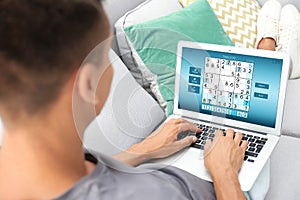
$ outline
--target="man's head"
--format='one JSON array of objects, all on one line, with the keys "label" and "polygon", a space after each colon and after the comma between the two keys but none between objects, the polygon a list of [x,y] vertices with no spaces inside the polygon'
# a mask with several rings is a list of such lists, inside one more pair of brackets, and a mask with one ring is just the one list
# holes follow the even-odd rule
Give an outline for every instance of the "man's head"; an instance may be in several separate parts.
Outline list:
[{"label": "man's head", "polygon": [[100,42],[106,39],[109,35],[109,28],[106,16],[98,0],[0,0],[0,111],[8,112],[12,115],[20,111],[30,114],[34,114],[46,109],[58,98],[64,85],[79,68],[84,59],[93,48]]}]

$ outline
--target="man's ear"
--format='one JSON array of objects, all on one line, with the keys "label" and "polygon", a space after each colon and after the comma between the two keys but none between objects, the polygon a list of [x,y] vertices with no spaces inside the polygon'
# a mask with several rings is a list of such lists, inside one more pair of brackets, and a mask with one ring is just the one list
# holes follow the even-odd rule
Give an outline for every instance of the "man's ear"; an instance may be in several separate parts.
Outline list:
[{"label": "man's ear", "polygon": [[94,65],[90,63],[85,63],[87,64],[82,65],[78,73],[77,84],[78,92],[81,97],[85,102],[93,104],[98,103],[95,101],[98,101],[96,97],[95,98],[96,92],[96,91],[100,77],[98,77],[99,73]]}]

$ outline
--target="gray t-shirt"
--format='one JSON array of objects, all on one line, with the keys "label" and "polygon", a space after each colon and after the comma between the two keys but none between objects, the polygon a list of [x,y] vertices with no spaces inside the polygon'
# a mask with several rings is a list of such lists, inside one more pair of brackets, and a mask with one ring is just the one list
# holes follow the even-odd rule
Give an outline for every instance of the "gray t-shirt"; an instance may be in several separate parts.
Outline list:
[{"label": "gray t-shirt", "polygon": [[111,158],[95,152],[89,151],[91,155],[97,159],[97,164],[95,170],[90,174],[84,177],[65,193],[56,199],[89,199],[93,200],[97,199],[106,200],[104,199],[115,200],[121,199],[136,200],[149,200],[181,200],[190,199],[205,200],[216,199],[213,184],[203,180],[177,168],[169,166],[165,166],[154,164],[147,164],[134,168],[117,161]]}]

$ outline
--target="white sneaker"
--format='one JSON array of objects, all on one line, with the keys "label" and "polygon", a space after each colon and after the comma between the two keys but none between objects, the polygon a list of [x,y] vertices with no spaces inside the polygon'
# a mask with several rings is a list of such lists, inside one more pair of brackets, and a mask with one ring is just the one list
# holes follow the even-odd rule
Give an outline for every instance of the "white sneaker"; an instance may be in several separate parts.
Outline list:
[{"label": "white sneaker", "polygon": [[256,48],[261,40],[264,38],[273,38],[277,45],[278,40],[279,26],[279,22],[281,10],[281,4],[276,0],[268,0],[263,6],[259,12],[257,23],[257,33]]},{"label": "white sneaker", "polygon": [[279,24],[279,31],[278,50],[281,51],[286,52],[291,56],[290,77],[291,79],[298,78],[300,77],[300,15],[296,7],[290,4],[288,4],[282,8],[280,21]]}]

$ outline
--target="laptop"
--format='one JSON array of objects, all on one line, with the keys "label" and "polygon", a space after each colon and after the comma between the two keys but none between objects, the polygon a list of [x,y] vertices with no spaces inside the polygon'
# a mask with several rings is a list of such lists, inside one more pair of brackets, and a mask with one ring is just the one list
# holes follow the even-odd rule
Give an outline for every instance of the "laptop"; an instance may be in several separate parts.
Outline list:
[{"label": "laptop", "polygon": [[[178,45],[173,114],[168,118],[177,118],[182,117],[198,125],[202,130],[201,134],[197,134],[198,141],[190,147],[170,157],[157,161],[161,163],[173,165],[205,180],[212,181],[211,177],[205,168],[203,151],[205,143],[207,139],[213,139],[215,131],[220,129],[224,131],[229,128],[233,129],[237,132],[243,133],[243,140],[247,140],[249,143],[242,167],[239,174],[239,180],[243,191],[249,191],[266,163],[279,140],[281,133],[284,105],[289,69],[289,63],[290,59],[287,54],[271,51],[252,49],[245,49],[234,47],[184,41],[180,41]],[[184,137],[189,134],[195,134],[188,131],[179,134],[178,137]]]}]

